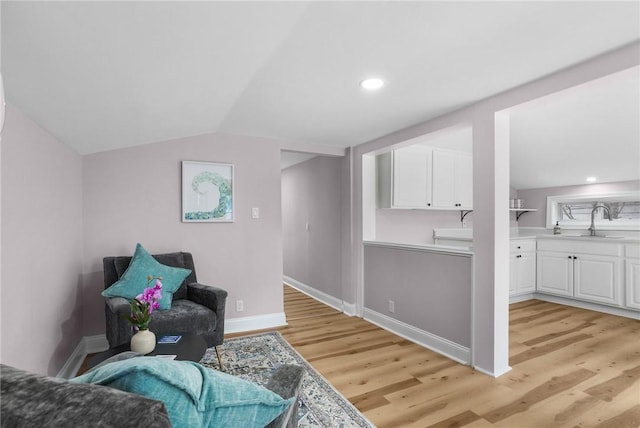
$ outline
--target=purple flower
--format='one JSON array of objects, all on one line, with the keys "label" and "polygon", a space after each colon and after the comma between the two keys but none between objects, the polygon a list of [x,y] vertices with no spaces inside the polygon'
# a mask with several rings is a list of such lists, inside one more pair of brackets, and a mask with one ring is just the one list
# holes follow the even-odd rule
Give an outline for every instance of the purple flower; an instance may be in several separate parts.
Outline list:
[{"label": "purple flower", "polygon": [[159,302],[163,296],[161,292],[162,288],[161,277],[156,277],[149,275],[147,278],[150,284],[155,279],[156,281],[153,287],[146,287],[143,292],[130,301],[131,311],[132,309],[131,315],[125,317],[138,329],[147,329],[151,319],[151,313],[160,307]]}]

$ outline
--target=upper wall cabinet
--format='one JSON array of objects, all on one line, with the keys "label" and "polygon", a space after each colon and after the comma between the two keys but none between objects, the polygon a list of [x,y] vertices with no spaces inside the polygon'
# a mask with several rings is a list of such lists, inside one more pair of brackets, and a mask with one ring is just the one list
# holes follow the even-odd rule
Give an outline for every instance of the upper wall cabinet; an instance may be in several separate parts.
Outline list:
[{"label": "upper wall cabinet", "polygon": [[456,210],[472,208],[472,189],[473,185],[472,170],[472,157],[470,153],[434,148],[422,145],[412,145],[376,157],[377,178],[378,208],[428,209],[446,209]]},{"label": "upper wall cabinet", "polygon": [[473,202],[472,199],[473,178],[472,173],[472,155],[468,153],[438,149],[434,149],[432,153],[432,177],[433,207],[447,209],[472,209]]}]

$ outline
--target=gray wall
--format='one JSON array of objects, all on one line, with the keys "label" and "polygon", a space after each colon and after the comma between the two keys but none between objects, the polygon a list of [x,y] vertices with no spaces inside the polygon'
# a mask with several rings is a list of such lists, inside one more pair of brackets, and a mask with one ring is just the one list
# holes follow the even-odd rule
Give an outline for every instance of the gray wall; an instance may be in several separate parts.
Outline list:
[{"label": "gray wall", "polygon": [[[282,170],[282,206],[284,274],[302,283],[339,299],[343,296],[342,283],[343,279],[342,266],[343,251],[342,247],[343,231],[343,192],[348,191],[348,181],[345,185],[345,158],[319,156]],[[310,230],[305,230],[308,223]]]},{"label": "gray wall", "polygon": [[[433,253],[419,250],[388,248],[364,245],[364,255],[365,307],[387,316],[466,347],[471,347],[471,297],[472,257]],[[388,303],[391,299],[395,304],[395,313],[388,312]]]},{"label": "gray wall", "polygon": [[[104,333],[102,258],[107,255],[131,255],[138,241],[152,252],[183,250],[193,252],[199,281],[220,286],[229,291],[228,319],[282,313],[282,245],[280,191],[280,143],[272,140],[216,134],[200,136],[95,154],[82,157],[47,133],[16,109],[9,106],[2,136],[2,340],[1,359],[3,363],[40,373],[56,375],[84,336]],[[227,162],[235,165],[235,223],[181,223],[181,160]],[[244,299],[244,312],[236,313],[233,301]],[[251,219],[251,207],[260,207],[260,219]],[[28,312],[18,302],[29,304]]]},{"label": "gray wall", "polygon": [[82,261],[82,157],[61,143],[16,109],[9,105],[6,111],[6,120],[2,135],[2,294],[1,310],[2,346],[1,361],[6,364],[49,375],[57,373],[78,343],[82,335],[84,302],[81,283]]},{"label": "gray wall", "polygon": [[[85,252],[84,263],[86,298],[85,334],[97,334],[105,332],[102,308],[102,257],[109,255],[131,255],[138,241],[153,254],[181,250],[192,252],[199,282],[223,287],[229,292],[226,319],[283,313],[282,276],[282,246],[280,192],[280,145],[273,140],[217,134],[199,136],[84,156],[84,234]],[[182,160],[234,163],[234,223],[181,223],[181,164]],[[244,312],[235,312],[236,299],[244,300]],[[260,219],[251,219],[252,207],[260,208]]]}]

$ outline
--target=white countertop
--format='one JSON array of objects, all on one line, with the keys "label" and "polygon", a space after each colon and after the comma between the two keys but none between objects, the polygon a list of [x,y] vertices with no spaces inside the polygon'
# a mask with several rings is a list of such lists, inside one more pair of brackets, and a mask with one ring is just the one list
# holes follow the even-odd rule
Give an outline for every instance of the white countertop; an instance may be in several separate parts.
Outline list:
[{"label": "white countertop", "polygon": [[597,236],[593,237],[585,235],[574,234],[546,235],[540,235],[535,238],[539,239],[566,240],[575,240],[595,242],[622,243],[622,244],[635,243],[640,243],[640,239],[632,237],[628,237],[617,235],[613,232],[609,235],[605,234],[605,236]]},{"label": "white countertop", "polygon": [[462,255],[469,256],[474,254],[471,248],[466,246],[429,245],[429,244],[422,245],[414,244],[407,244],[390,242],[372,241],[363,241],[363,245],[368,246],[374,246],[392,248],[411,250],[432,252]]},{"label": "white countertop", "polygon": [[[513,229],[510,236],[511,240],[538,239],[554,239],[565,240],[569,239],[590,241],[595,242],[618,242],[622,244],[635,243],[640,243],[640,237],[636,236],[629,236],[629,232],[607,231],[599,232],[598,235],[605,235],[605,237],[599,236],[593,237],[589,236],[585,236],[587,231],[576,230],[564,231],[559,235],[554,235],[548,230],[540,228],[540,230],[529,230],[521,231]],[[472,229],[434,229],[434,239],[450,240],[455,241],[470,242],[473,240],[472,233]]]}]

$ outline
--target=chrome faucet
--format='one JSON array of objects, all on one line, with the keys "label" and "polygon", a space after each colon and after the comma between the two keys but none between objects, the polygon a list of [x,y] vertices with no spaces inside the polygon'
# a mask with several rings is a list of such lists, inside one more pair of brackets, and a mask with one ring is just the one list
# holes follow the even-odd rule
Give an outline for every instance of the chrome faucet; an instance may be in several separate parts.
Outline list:
[{"label": "chrome faucet", "polygon": [[600,208],[604,208],[606,212],[608,220],[612,222],[611,215],[609,208],[604,205],[597,205],[592,209],[591,216],[591,223],[589,228],[588,229],[590,233],[590,236],[596,236],[596,231],[594,223],[594,215],[597,209]]}]

